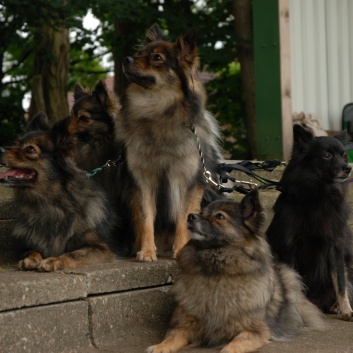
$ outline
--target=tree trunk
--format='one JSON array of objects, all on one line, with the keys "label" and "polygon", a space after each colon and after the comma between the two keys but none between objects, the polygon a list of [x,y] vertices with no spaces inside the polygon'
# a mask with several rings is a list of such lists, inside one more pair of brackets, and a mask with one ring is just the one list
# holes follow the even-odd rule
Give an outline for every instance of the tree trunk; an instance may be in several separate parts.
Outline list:
[{"label": "tree trunk", "polygon": [[39,111],[44,111],[52,122],[58,121],[65,117],[69,114],[67,96],[67,87],[70,49],[69,34],[68,29],[60,28],[58,29],[45,25],[37,29],[36,36],[37,43],[34,64],[34,69],[32,83],[32,97],[29,112],[30,118]]},{"label": "tree trunk", "polygon": [[254,54],[253,49],[252,11],[251,0],[233,0],[233,11],[235,19],[234,23],[234,27],[236,38],[238,58],[241,66],[241,76],[246,105],[247,123],[248,138],[250,150],[251,158],[256,158],[256,123],[255,100]]}]

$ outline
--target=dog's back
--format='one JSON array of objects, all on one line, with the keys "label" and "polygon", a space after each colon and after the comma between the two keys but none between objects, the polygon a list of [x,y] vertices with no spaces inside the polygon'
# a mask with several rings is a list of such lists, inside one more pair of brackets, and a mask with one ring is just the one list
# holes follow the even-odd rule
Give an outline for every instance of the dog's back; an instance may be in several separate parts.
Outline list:
[{"label": "dog's back", "polygon": [[295,268],[302,276],[307,287],[306,293],[308,297],[325,311],[329,310],[336,300],[334,276],[339,286],[344,285],[341,278],[346,276],[344,267],[352,262],[352,234],[347,222],[350,210],[345,199],[347,186],[344,182],[351,170],[346,161],[345,150],[343,144],[346,140],[346,135],[342,134],[337,137],[316,137],[299,126],[294,126],[294,133],[295,142],[291,159],[283,174],[280,184],[282,191],[274,206],[274,217],[267,231],[267,237],[272,248],[279,260],[284,262]]}]

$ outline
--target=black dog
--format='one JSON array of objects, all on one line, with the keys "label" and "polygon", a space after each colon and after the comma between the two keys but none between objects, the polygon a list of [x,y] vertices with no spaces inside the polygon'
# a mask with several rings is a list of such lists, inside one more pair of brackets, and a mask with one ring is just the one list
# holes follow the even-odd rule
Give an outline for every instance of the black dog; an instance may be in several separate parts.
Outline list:
[{"label": "black dog", "polygon": [[347,163],[347,158],[344,146],[348,139],[348,135],[345,131],[334,137],[314,137],[312,133],[306,130],[301,125],[294,125],[294,144],[291,159],[283,174],[280,184],[282,191],[274,206],[274,217],[267,232],[268,240],[273,250],[280,260],[294,267],[301,275],[307,287],[307,295],[309,299],[321,308],[325,312],[329,312],[334,305],[344,320],[353,321],[352,301],[353,295],[352,286],[347,279],[349,268],[352,264],[352,233],[347,223],[350,210],[345,198],[347,186],[346,180],[352,169]]}]

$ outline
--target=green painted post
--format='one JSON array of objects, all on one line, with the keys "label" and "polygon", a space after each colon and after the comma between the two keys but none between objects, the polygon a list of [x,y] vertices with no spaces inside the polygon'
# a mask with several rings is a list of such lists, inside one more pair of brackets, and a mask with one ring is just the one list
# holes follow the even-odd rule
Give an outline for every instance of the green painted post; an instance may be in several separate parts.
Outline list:
[{"label": "green painted post", "polygon": [[282,131],[282,124],[280,66],[280,50],[279,23],[278,0],[253,0],[254,55],[255,89],[256,133],[257,131],[257,158],[260,160],[265,160],[277,158],[282,159],[283,154]]}]

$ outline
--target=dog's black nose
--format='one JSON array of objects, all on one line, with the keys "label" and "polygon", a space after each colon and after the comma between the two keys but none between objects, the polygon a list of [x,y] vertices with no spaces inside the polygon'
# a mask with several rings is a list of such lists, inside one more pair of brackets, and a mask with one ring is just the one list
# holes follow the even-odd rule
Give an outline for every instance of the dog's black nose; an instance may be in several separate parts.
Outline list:
[{"label": "dog's black nose", "polygon": [[195,221],[199,219],[199,215],[198,214],[194,214],[192,213],[188,215],[188,221]]},{"label": "dog's black nose", "polygon": [[134,60],[132,57],[128,56],[126,57],[124,57],[123,60],[123,64],[129,64],[133,62]]},{"label": "dog's black nose", "polygon": [[2,147],[0,147],[0,155],[2,155],[6,153],[6,150]]},{"label": "dog's black nose", "polygon": [[347,165],[347,166],[344,167],[343,170],[345,173],[350,174],[352,170],[352,167]]}]

